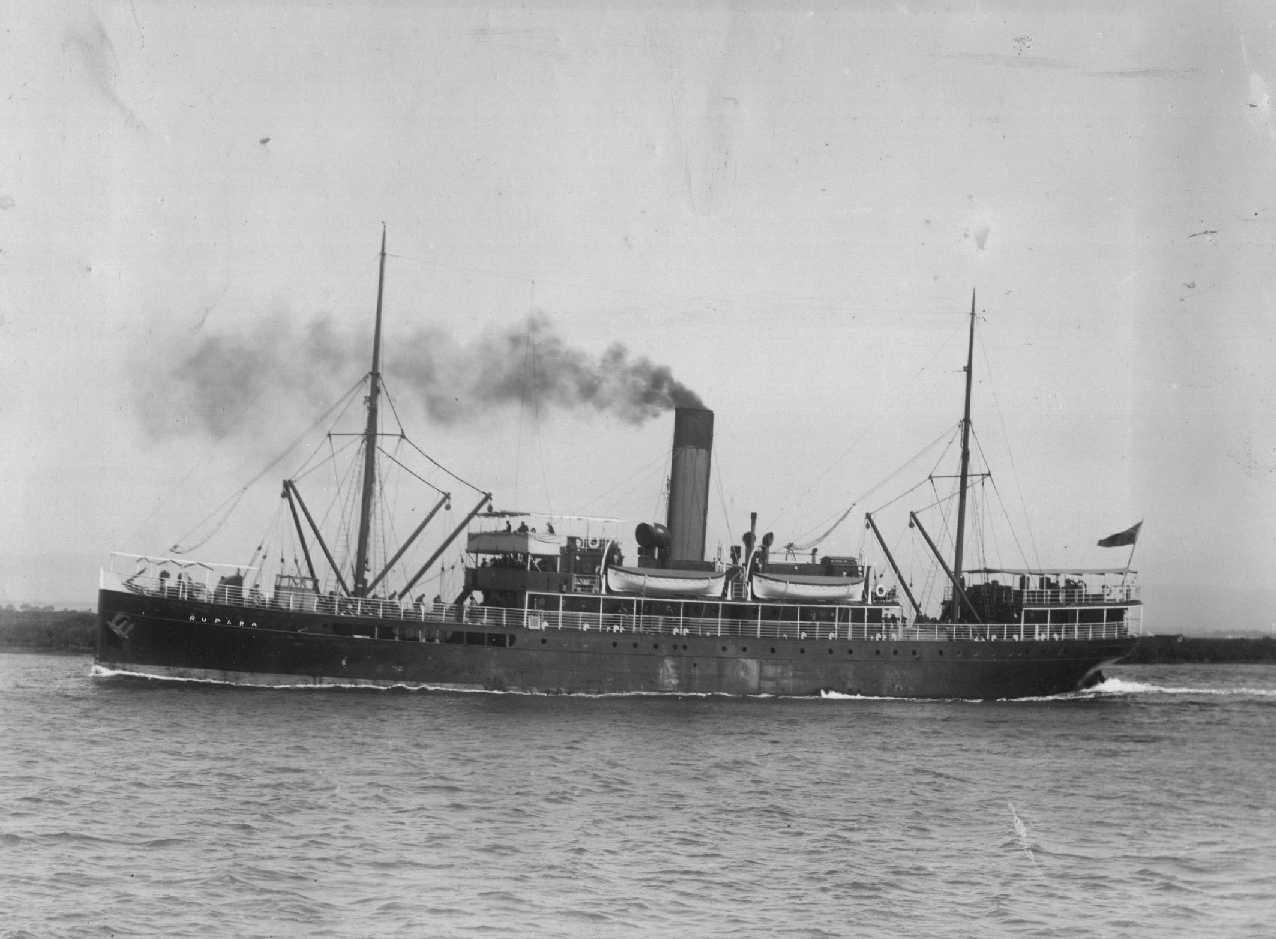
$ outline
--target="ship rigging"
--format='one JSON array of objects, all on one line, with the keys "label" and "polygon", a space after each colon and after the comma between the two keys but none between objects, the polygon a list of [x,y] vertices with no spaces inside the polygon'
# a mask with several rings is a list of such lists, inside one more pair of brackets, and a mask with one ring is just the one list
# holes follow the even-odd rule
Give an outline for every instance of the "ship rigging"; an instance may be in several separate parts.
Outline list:
[{"label": "ship rigging", "polygon": [[[964,556],[970,464],[975,299],[972,295],[966,356],[956,532],[951,567],[915,512],[908,514],[944,571],[951,589],[937,619],[926,617],[870,512],[865,517],[913,614],[859,555],[778,556],[772,533],[757,533],[756,516],[726,557],[705,558],[715,414],[697,403],[674,406],[667,515],[634,528],[632,560],[622,537],[533,527],[491,509],[492,493],[472,485],[479,500],[419,566],[400,567],[427,527],[452,501],[444,489],[396,550],[374,551],[373,520],[385,482],[377,467],[381,400],[389,401],[380,369],[387,238],[382,227],[372,354],[361,443],[352,559],[344,562],[299,490],[300,472],[284,480],[281,493],[305,569],[278,573],[271,587],[254,567],[246,589],[243,573],[181,557],[120,556],[102,572],[96,664],[100,674],[139,674],[168,679],[275,685],[296,683],[522,691],[705,693],[807,695],[827,690],[853,694],[931,697],[1015,697],[1072,691],[1094,681],[1101,666],[1127,653],[1141,627],[1141,603],[1130,570],[968,569]],[[411,596],[419,582],[463,534],[464,584],[454,598]]]}]

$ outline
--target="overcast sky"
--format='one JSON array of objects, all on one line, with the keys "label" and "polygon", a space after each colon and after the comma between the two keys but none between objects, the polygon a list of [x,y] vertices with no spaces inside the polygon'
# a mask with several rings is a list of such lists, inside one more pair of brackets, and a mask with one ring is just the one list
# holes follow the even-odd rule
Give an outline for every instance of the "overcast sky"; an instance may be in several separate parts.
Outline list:
[{"label": "overcast sky", "polygon": [[[1276,589],[1276,448],[1273,333],[1276,134],[1268,86],[1276,59],[1268,4],[1071,4],[972,4],[933,14],[920,5],[705,5],[446,8],[414,3],[132,3],[33,4],[8,18],[0,50],[0,334],[4,363],[0,600],[90,601],[107,551],[162,552],[263,466],[366,369],[381,222],[388,225],[385,372],[415,440],[511,508],[642,518],[659,516],[672,421],[520,399],[477,407],[459,391],[450,410],[423,406],[440,381],[481,388],[456,369],[504,334],[561,344],[592,361],[614,343],[669,369],[718,415],[709,551],[736,538],[753,509],[780,543],[812,536],[856,501],[855,513],[822,550],[859,551],[863,513],[886,498],[872,487],[959,420],[966,311],[978,289],[975,427],[1028,552],[987,561],[1095,566],[1124,562],[1125,551],[1095,548],[1096,539],[1145,519],[1135,559],[1146,584],[1199,585],[1229,623],[1269,629],[1270,607],[1228,605],[1242,588]],[[219,560],[254,546],[259,519],[251,515]],[[268,477],[262,512],[273,512],[284,465]],[[940,451],[931,452],[894,491],[926,476]],[[929,504],[928,489],[895,510]]]}]

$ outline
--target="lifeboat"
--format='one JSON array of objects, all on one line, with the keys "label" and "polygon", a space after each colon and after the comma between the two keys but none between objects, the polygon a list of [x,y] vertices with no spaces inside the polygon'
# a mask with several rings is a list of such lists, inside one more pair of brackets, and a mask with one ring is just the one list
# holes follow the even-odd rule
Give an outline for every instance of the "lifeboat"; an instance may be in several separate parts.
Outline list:
[{"label": "lifeboat", "polygon": [[612,593],[635,594],[650,597],[721,597],[727,573],[719,571],[684,570],[676,569],[638,568],[610,565],[606,570],[607,590]]},{"label": "lifeboat", "polygon": [[841,576],[755,572],[751,578],[753,598],[760,600],[800,602],[844,602],[862,599],[864,580],[863,576]]}]

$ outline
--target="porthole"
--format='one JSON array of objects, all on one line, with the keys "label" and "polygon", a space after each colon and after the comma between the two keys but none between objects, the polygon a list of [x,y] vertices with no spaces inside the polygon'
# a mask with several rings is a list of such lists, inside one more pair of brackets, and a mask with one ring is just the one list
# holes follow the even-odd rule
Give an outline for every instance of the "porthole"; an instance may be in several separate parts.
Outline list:
[{"label": "porthole", "polygon": [[639,643],[634,641],[633,646],[634,650],[639,648]]},{"label": "porthole", "polygon": [[799,650],[800,654],[805,654],[805,650],[804,648],[800,648]]},{"label": "porthole", "polygon": [[899,652],[899,650],[897,649],[893,649],[892,653],[894,656],[898,656]]},{"label": "porthole", "polygon": [[614,641],[612,643],[613,648],[617,648],[618,646],[618,642]]},{"label": "porthole", "polygon": [[540,642],[543,646],[547,644],[547,640],[546,638],[542,638],[541,637]]},{"label": "porthole", "polygon": [[853,649],[848,647],[847,650],[847,654],[849,655],[853,655]]},{"label": "porthole", "polygon": [[913,648],[912,653],[914,657],[918,656],[918,650],[914,649]]},{"label": "porthole", "polygon": [[727,652],[727,648],[726,646],[722,646],[721,649],[722,652]]},{"label": "porthole", "polygon": [[834,652],[835,651],[831,648],[830,648],[827,650],[828,654],[832,655]]},{"label": "porthole", "polygon": [[880,656],[881,652],[880,648],[876,649],[875,650],[875,655]]},{"label": "porthole", "polygon": [[657,643],[653,643],[653,650],[658,650],[659,648],[659,644]]},{"label": "porthole", "polygon": [[741,651],[747,653],[748,649],[747,645],[746,647],[742,647]]},{"label": "porthole", "polygon": [[771,654],[775,654],[777,652],[776,651],[775,647],[771,647],[770,650]]}]

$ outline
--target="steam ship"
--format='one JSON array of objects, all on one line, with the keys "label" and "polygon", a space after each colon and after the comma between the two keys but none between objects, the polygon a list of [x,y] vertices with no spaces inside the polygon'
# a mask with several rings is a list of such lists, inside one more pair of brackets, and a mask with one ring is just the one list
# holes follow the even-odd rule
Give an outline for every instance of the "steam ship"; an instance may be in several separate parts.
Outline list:
[{"label": "steam ship", "polygon": [[[100,576],[95,674],[256,686],[366,686],[445,690],[599,694],[851,695],[931,698],[996,699],[1054,695],[1084,688],[1132,648],[1143,628],[1136,576],[1128,564],[1104,570],[963,568],[963,548],[969,478],[971,385],[975,311],[972,297],[955,546],[951,563],[942,555],[916,515],[911,519],[932,549],[949,586],[937,617],[927,617],[870,515],[864,519],[880,545],[894,583],[856,556],[781,556],[771,535],[757,532],[756,516],[727,557],[705,560],[714,413],[700,406],[675,408],[665,521],[635,526],[636,560],[625,563],[622,538],[569,529],[571,518],[530,528],[526,514],[493,511],[491,494],[477,488],[478,502],[413,575],[391,572],[450,497],[446,492],[393,557],[374,572],[371,532],[378,477],[381,329],[386,254],[383,231],[372,356],[361,445],[358,522],[352,563],[341,564],[303,499],[296,478],[283,481],[282,492],[304,563],[269,576],[257,559],[234,565],[207,563],[184,556],[113,555]],[[416,585],[463,534],[464,582],[455,596],[427,601]]]}]

